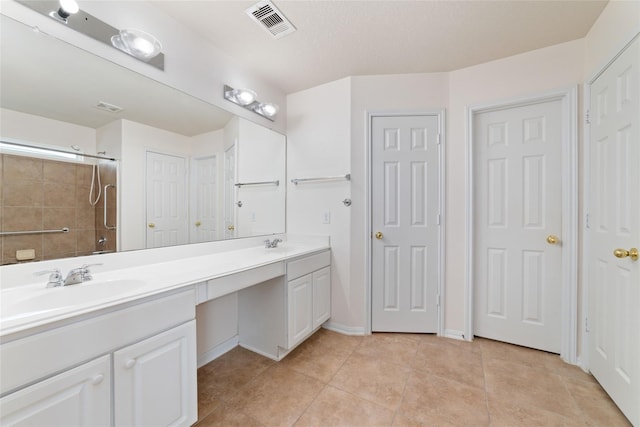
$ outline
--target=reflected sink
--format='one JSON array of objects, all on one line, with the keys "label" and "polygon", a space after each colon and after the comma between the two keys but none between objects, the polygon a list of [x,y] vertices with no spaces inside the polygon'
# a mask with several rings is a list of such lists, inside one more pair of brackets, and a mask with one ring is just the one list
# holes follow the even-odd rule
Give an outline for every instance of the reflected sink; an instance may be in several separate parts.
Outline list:
[{"label": "reflected sink", "polygon": [[33,289],[22,292],[18,289],[11,295],[4,294],[1,303],[1,315],[3,319],[23,317],[37,313],[47,312],[104,300],[113,297],[117,299],[118,295],[128,294],[138,289],[145,287],[147,283],[143,280],[123,279],[113,279],[115,280],[90,281],[75,285],[51,288],[47,288],[43,285],[42,289]]}]

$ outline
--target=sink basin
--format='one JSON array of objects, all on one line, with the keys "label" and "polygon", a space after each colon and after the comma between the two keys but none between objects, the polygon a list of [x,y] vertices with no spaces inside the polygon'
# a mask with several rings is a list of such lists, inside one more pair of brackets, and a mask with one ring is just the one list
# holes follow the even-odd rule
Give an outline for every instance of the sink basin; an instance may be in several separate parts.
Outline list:
[{"label": "sink basin", "polygon": [[91,281],[80,284],[53,288],[47,288],[43,285],[42,289],[23,291],[17,290],[10,295],[4,293],[0,306],[2,319],[25,317],[37,313],[47,312],[84,304],[106,300],[112,297],[116,299],[121,295],[128,294],[146,286],[146,282],[142,280],[115,279],[113,280]]}]

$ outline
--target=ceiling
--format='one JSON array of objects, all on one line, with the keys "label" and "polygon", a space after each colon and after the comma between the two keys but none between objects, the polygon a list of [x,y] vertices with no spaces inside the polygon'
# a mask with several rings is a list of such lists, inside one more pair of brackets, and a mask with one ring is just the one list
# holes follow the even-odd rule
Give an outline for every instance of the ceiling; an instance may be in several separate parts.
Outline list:
[{"label": "ceiling", "polygon": [[[0,106],[12,110],[93,128],[98,128],[119,119],[125,119],[189,136],[197,135],[222,128],[233,116],[228,112],[71,45],[42,33],[2,15],[0,19],[0,85],[1,89]],[[96,107],[100,100],[124,109],[120,112],[109,112]]]},{"label": "ceiling", "polygon": [[258,1],[188,1],[163,0],[151,2],[231,56],[260,76],[287,94],[348,76],[409,73],[446,72],[584,37],[606,5],[607,1],[563,0],[530,1],[522,0],[500,1],[436,1],[432,0],[402,1],[296,1],[274,0],[275,5],[298,30],[277,40],[245,14],[245,10]]}]

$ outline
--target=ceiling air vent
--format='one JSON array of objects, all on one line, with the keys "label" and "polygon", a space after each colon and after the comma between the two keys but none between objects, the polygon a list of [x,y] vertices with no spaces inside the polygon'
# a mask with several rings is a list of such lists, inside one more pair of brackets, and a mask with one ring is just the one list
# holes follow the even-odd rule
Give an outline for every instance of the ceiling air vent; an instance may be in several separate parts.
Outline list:
[{"label": "ceiling air vent", "polygon": [[287,19],[276,7],[271,1],[265,0],[257,3],[245,11],[247,15],[272,35],[274,39],[278,39],[296,31],[296,28]]},{"label": "ceiling air vent", "polygon": [[118,113],[124,110],[120,107],[119,106],[102,101],[99,101],[95,106],[96,108],[107,111],[111,113]]}]

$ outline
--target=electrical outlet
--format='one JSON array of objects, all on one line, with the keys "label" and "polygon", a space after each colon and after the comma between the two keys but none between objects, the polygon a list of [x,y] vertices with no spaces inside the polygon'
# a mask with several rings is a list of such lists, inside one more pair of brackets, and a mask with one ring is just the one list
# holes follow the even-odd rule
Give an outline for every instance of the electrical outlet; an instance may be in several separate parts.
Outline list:
[{"label": "electrical outlet", "polygon": [[323,224],[330,224],[331,222],[331,215],[330,211],[325,211],[324,213],[323,211],[323,216],[322,218]]}]

